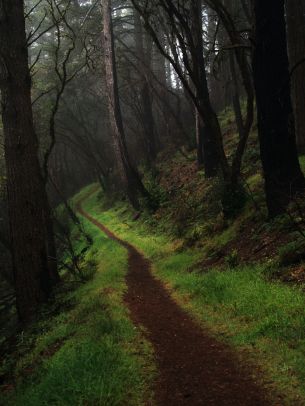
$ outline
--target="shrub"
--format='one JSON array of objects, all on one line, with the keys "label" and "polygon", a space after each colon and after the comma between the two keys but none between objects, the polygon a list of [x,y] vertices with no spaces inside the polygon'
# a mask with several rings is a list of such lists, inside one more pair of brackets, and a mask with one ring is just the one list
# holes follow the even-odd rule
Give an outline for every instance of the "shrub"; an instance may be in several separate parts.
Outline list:
[{"label": "shrub", "polygon": [[278,252],[279,258],[279,265],[282,266],[287,266],[295,264],[300,262],[305,259],[305,242],[296,240],[298,241],[294,241],[290,242],[283,246],[279,248]]},{"label": "shrub", "polygon": [[164,206],[168,200],[168,196],[166,191],[160,186],[159,180],[157,174],[153,173],[154,172],[150,172],[146,174],[145,179],[145,186],[150,196],[149,201],[144,201],[144,205],[152,209],[152,210],[156,210],[160,207]]},{"label": "shrub", "polygon": [[225,262],[226,264],[230,269],[235,268],[239,265],[239,258],[238,251],[235,249],[233,249],[225,258]]},{"label": "shrub", "polygon": [[189,245],[193,245],[194,244],[203,238],[206,234],[206,229],[205,225],[199,225],[197,224],[189,230],[186,235],[186,240]]}]

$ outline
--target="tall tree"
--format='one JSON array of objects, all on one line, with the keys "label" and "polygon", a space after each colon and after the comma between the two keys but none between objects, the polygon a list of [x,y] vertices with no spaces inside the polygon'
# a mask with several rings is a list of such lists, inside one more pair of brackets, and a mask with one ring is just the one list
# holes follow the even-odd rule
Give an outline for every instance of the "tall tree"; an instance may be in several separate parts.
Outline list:
[{"label": "tall tree", "polygon": [[[202,34],[201,1],[173,0],[152,1],[148,2],[143,0],[131,0],[134,6],[142,16],[145,21],[145,26],[152,37],[161,54],[170,62],[185,89],[196,108],[201,121],[197,120],[197,139],[205,142],[204,149],[204,162],[206,166],[206,176],[214,176],[219,172],[224,180],[223,197],[222,201],[224,213],[231,215],[241,208],[244,192],[240,180],[242,160],[253,121],[254,111],[254,92],[251,71],[249,65],[249,54],[250,44],[248,36],[242,34],[236,25],[229,12],[221,0],[205,0],[206,5],[216,13],[227,34],[229,42],[228,46],[234,53],[241,80],[246,96],[246,112],[243,118],[238,114],[239,122],[240,138],[230,166],[224,150],[221,128],[217,115],[212,105],[208,86],[205,59],[202,50]],[[169,49],[165,48],[159,41],[157,28],[160,24],[165,28],[168,41]],[[207,170],[207,162],[212,164]],[[207,145],[213,147],[208,149]],[[201,154],[197,154],[200,159]]]},{"label": "tall tree", "polygon": [[139,209],[139,197],[142,196],[148,197],[148,193],[144,187],[137,171],[131,164],[127,148],[123,123],[120,105],[117,77],[113,30],[112,19],[112,7],[111,0],[101,0],[103,16],[103,46],[105,66],[107,92],[108,94],[108,107],[114,148],[116,156],[117,165],[119,170],[121,185],[125,191],[131,203],[135,209]]},{"label": "tall tree", "polygon": [[[191,17],[193,41],[193,48],[189,49],[192,55],[192,67],[194,76],[194,80],[196,84],[196,96],[202,110],[205,110],[205,117],[214,115],[215,114],[210,103],[209,92],[206,74],[204,55],[202,19],[202,4],[201,0],[194,0],[191,4]],[[206,177],[212,177],[216,175],[218,170],[219,164],[217,150],[213,136],[214,136],[211,125],[205,125],[204,117],[200,114],[200,110],[195,107],[196,111],[196,128],[197,150],[197,161],[200,167],[203,163],[205,170]]]},{"label": "tall tree", "polygon": [[305,71],[305,0],[286,0],[286,18],[287,24],[288,46],[291,74],[292,96],[295,120],[296,135],[298,151],[305,154]]},{"label": "tall tree", "polygon": [[[151,2],[144,2],[140,0],[132,0],[133,5],[142,16],[145,22],[145,26],[152,37],[161,54],[170,62],[179,79],[190,97],[200,115],[202,122],[198,124],[205,129],[205,139],[209,141],[205,146],[213,144],[213,151],[204,150],[206,155],[215,157],[209,161],[214,165],[206,171],[206,176],[215,176],[218,169],[221,168],[225,180],[229,178],[230,170],[223,147],[221,130],[217,116],[211,104],[205,69],[204,57],[200,51],[201,45],[202,24],[201,13],[198,14],[198,6],[201,10],[201,1],[188,3],[171,1]],[[168,38],[168,48],[162,45],[157,34],[157,27],[161,24],[167,30],[166,35]],[[209,162],[205,159],[205,163]]]},{"label": "tall tree", "polygon": [[0,81],[3,123],[5,142],[5,152],[10,228],[13,256],[14,275],[18,312],[22,321],[29,321],[42,302],[47,301],[51,288],[51,284],[47,253],[47,238],[45,205],[46,195],[38,157],[38,143],[34,128],[31,100],[31,79],[28,64],[27,37],[26,39],[23,0],[0,0]]},{"label": "tall tree", "polygon": [[135,41],[137,56],[140,62],[140,79],[139,92],[142,109],[141,119],[145,134],[145,142],[147,149],[149,161],[155,161],[157,154],[157,144],[155,122],[153,114],[153,105],[152,94],[149,83],[150,81],[150,73],[152,66],[152,40],[143,29],[141,18],[138,12],[134,9]]},{"label": "tall tree", "polygon": [[267,204],[270,216],[274,216],[283,212],[291,199],[297,192],[304,189],[305,182],[298,160],[295,137],[292,106],[290,95],[290,80],[287,50],[286,27],[284,13],[284,0],[271,0],[267,2],[262,0],[255,0],[255,14],[256,30],[255,47],[253,63],[254,78],[256,93],[258,117],[258,128],[262,163],[264,173]]}]

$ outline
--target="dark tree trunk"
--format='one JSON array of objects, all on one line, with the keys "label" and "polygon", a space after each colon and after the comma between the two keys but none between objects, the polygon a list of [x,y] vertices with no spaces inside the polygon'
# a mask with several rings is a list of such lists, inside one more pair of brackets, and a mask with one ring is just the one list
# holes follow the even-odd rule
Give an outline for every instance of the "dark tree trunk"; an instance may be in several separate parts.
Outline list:
[{"label": "dark tree trunk", "polygon": [[149,161],[155,161],[157,154],[157,145],[155,124],[152,105],[153,105],[152,95],[149,86],[147,79],[143,84],[140,92],[141,96],[143,113],[143,120],[146,137],[146,144],[149,157]]},{"label": "dark tree trunk", "polygon": [[[167,139],[171,139],[171,122],[167,119],[171,113],[169,111],[169,105],[172,111],[176,113],[175,108],[169,96],[169,90],[172,90],[172,83],[171,78],[170,65],[168,61],[159,51],[152,40],[152,39],[148,32],[145,29],[145,35],[149,36],[152,43],[152,57],[153,61],[152,66],[154,75],[158,78],[158,82],[155,86],[156,92],[159,99],[159,112],[162,117],[162,121],[156,120],[158,137],[158,149],[162,148],[162,143]],[[158,35],[159,40],[163,47],[166,47],[166,38],[163,30],[160,26],[160,29]]]},{"label": "dark tree trunk", "polygon": [[139,210],[139,196],[149,197],[147,192],[142,183],[139,175],[137,171],[131,164],[127,149],[120,105],[118,89],[116,65],[114,46],[112,19],[112,11],[111,0],[101,0],[101,4],[103,13],[103,42],[107,89],[108,97],[108,105],[111,128],[115,153],[120,176],[121,186],[124,190],[134,208]]},{"label": "dark tree trunk", "polygon": [[287,31],[288,37],[288,49],[290,64],[290,68],[292,71],[291,81],[293,106],[294,110],[296,134],[297,145],[299,153],[305,153],[305,0],[286,0]]},{"label": "dark tree trunk", "polygon": [[[202,4],[200,0],[196,0],[191,4],[192,20],[192,30],[194,42],[194,46],[192,58],[193,62],[193,70],[196,83],[196,96],[202,109],[206,114],[200,116],[199,110],[196,113],[196,128],[197,150],[197,161],[199,168],[203,163],[206,177],[212,177],[217,174],[220,162],[219,162],[216,144],[217,143],[216,136],[215,136],[218,129],[214,132],[208,124],[213,121],[211,118],[215,113],[212,108],[210,103],[208,86],[205,68],[203,40],[202,25]],[[206,123],[205,119],[210,121]],[[219,129],[220,136],[221,138],[220,127]]]},{"label": "dark tree trunk", "polygon": [[210,72],[208,78],[208,86],[210,90],[211,100],[212,105],[214,110],[218,112],[222,110],[224,101],[223,92],[222,82],[219,77],[220,72],[218,68],[216,77],[215,66],[216,59],[215,52],[215,48],[217,43],[219,43],[219,25],[216,12],[209,7],[207,7],[207,21],[208,19],[207,28],[207,37],[209,45],[209,62]]},{"label": "dark tree trunk", "polygon": [[239,136],[239,138],[243,138],[244,130],[243,119],[240,101],[240,97],[239,84],[235,61],[235,57],[233,53],[230,53],[229,57],[230,63],[230,69],[233,89],[232,90],[232,101],[235,118],[238,132]]},{"label": "dark tree trunk", "polygon": [[289,82],[289,68],[287,51],[286,30],[284,15],[284,0],[255,0],[256,35],[256,45],[254,53],[253,68],[257,102],[258,118],[258,128],[262,163],[264,173],[267,204],[270,217],[282,213],[295,193],[304,189],[304,178],[300,168],[297,153]]},{"label": "dark tree trunk", "polygon": [[30,320],[41,304],[47,300],[51,288],[50,273],[48,268],[47,247],[47,232],[45,220],[45,204],[46,194],[38,158],[38,143],[34,129],[31,102],[31,81],[28,66],[28,58],[25,29],[23,2],[19,0],[0,0],[0,83],[2,99],[2,113],[5,141],[5,156],[7,172],[7,181],[10,227],[13,255],[14,276],[18,311],[21,320],[26,321]]},{"label": "dark tree trunk", "polygon": [[195,109],[195,115],[196,125],[195,129],[196,133],[196,145],[197,161],[197,165],[198,169],[205,168],[206,171],[206,169],[204,163],[205,163],[204,158],[204,149],[203,145],[204,135],[204,125],[201,117],[196,108]]},{"label": "dark tree trunk", "polygon": [[[135,31],[135,40],[137,57],[138,57],[141,65],[140,68],[141,75],[140,82],[140,87],[139,91],[141,100],[142,115],[142,119],[145,135],[145,143],[148,155],[148,160],[151,162],[155,161],[157,154],[157,146],[156,131],[153,110],[153,102],[152,95],[149,84],[149,73],[151,68],[152,46],[152,42],[145,31],[143,32],[142,24],[140,16],[136,10],[134,11]],[[144,47],[144,42],[148,46]]]}]

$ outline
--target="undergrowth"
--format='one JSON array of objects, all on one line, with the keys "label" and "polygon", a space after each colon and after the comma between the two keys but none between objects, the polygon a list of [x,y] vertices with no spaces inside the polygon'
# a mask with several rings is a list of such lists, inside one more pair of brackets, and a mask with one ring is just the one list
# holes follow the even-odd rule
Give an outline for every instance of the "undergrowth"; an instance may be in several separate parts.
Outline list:
[{"label": "undergrowth", "polygon": [[[88,222],[85,222],[86,231],[92,236],[94,243],[84,256],[84,263],[94,260],[98,265],[97,271],[90,282],[75,285],[74,289],[67,290],[58,295],[53,307],[58,308],[58,312],[52,313],[49,306],[46,314],[29,329],[18,337],[17,352],[17,363],[13,368],[11,356],[2,362],[2,374],[7,368],[12,375],[7,385],[3,387],[0,396],[0,403],[7,405],[33,406],[54,405],[62,406],[67,405],[142,405],[151,395],[150,382],[154,373],[150,347],[143,338],[141,332],[134,328],[123,302],[123,295],[126,288],[124,277],[127,263],[127,253],[121,246],[105,237],[100,231]],[[58,302],[64,297],[66,305]],[[82,247],[77,247],[78,241],[74,239],[77,249]]]},{"label": "undergrowth", "polygon": [[[145,211],[136,222],[126,202],[108,201],[98,190],[82,204],[86,211],[122,238],[133,244],[151,259],[156,276],[162,280],[178,303],[219,339],[227,342],[236,348],[242,359],[252,362],[263,370],[270,391],[285,394],[280,404],[305,404],[305,297],[300,287],[284,285],[273,277],[282,266],[303,262],[304,240],[300,237],[294,238],[295,232],[287,215],[268,223],[264,204],[262,176],[251,162],[256,160],[257,150],[255,142],[250,140],[255,147],[247,150],[244,182],[249,194],[243,211],[234,220],[227,220],[222,216],[220,202],[221,185],[204,179],[204,175],[182,157],[176,156],[171,163],[161,164],[159,174],[146,175],[146,182],[159,210],[154,214]],[[127,253],[121,246],[107,238],[91,223],[84,221],[85,229],[94,243],[88,245],[76,226],[72,233],[73,245],[85,283],[73,283],[70,277],[65,277],[64,289],[58,292],[52,304],[42,310],[40,320],[29,329],[18,336],[14,359],[6,356],[1,365],[0,376],[10,375],[0,393],[0,404],[11,405],[142,405],[152,396],[151,385],[155,373],[149,344],[131,322],[123,302],[123,296],[126,286],[124,278],[127,264]],[[238,243],[241,233],[251,226],[252,242],[280,231],[290,236],[284,245],[278,244],[276,258],[249,266],[241,261]],[[222,268],[202,267],[203,258],[216,262],[223,258]],[[84,188],[72,201],[72,205],[97,186]],[[233,136],[227,140],[227,149],[236,142]],[[69,258],[63,253],[61,260],[67,266]],[[224,115],[223,121],[231,119]],[[302,168],[305,161],[301,158]]]},{"label": "undergrowth", "polygon": [[[269,276],[275,266],[274,262],[251,265],[238,265],[237,252],[231,252],[231,257],[227,259],[227,270],[219,269],[201,270],[200,261],[203,249],[186,247],[182,240],[172,239],[158,227],[153,227],[144,214],[138,221],[133,221],[127,206],[123,203],[117,203],[112,209],[104,210],[101,195],[96,194],[89,199],[87,207],[90,212],[119,236],[137,246],[154,263],[154,272],[172,292],[174,298],[206,328],[219,339],[228,342],[237,349],[242,358],[253,363],[263,370],[264,382],[268,381],[268,389],[272,392],[284,394],[280,404],[305,404],[305,297],[301,288],[288,286],[278,281],[272,281]],[[223,236],[225,240],[231,238]]]}]

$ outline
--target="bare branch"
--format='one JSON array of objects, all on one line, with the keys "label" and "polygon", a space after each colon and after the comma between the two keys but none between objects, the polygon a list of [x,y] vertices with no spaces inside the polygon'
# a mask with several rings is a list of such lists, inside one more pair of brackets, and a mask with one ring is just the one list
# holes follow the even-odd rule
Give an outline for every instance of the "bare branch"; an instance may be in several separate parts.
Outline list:
[{"label": "bare branch", "polygon": [[27,19],[35,10],[43,1],[44,0],[39,0],[25,15],[25,19]]}]

